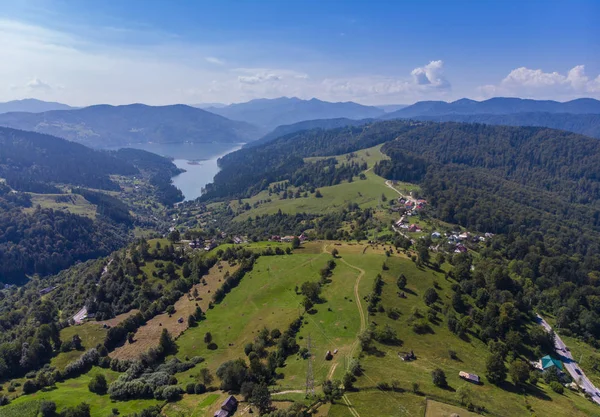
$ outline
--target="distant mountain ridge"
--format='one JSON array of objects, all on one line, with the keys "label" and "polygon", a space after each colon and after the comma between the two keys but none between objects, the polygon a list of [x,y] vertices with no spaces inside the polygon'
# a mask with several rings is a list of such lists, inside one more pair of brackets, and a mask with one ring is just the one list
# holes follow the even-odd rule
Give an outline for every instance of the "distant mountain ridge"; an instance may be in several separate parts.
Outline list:
[{"label": "distant mountain ridge", "polygon": [[205,142],[237,143],[251,141],[261,136],[265,132],[245,122],[233,121],[207,111],[185,105],[151,106],[141,104],[121,105],[123,106],[98,105],[72,110],[51,111],[40,113],[8,113],[0,115],[0,126],[49,134],[97,148],[125,146],[132,143]]},{"label": "distant mountain ridge", "polygon": [[254,124],[270,130],[282,125],[288,125],[307,120],[344,118],[357,120],[368,118],[376,118],[384,115],[385,111],[379,107],[367,106],[352,102],[343,102],[333,103],[316,99],[304,100],[294,97],[282,97],[274,99],[257,99],[244,103],[232,104],[221,108],[211,107],[206,110],[228,118]]},{"label": "distant mountain ridge", "polygon": [[545,127],[578,133],[595,138],[600,139],[600,114],[582,114],[560,113],[534,112],[532,113],[494,114],[474,114],[470,115],[452,114],[433,116],[418,116],[411,118],[417,120],[428,121],[447,122],[452,121],[456,122],[479,123],[490,125],[523,126]]},{"label": "distant mountain ridge", "polygon": [[373,121],[376,119],[364,119],[356,120],[345,118],[338,118],[334,119],[323,119],[303,121],[288,125],[283,125],[279,126],[261,138],[246,145],[246,147],[258,146],[265,143],[285,135],[305,130],[320,129],[333,129],[346,126],[359,126]]},{"label": "distant mountain ridge", "polygon": [[0,103],[0,113],[17,112],[22,112],[37,113],[56,110],[70,110],[75,108],[65,104],[54,102],[48,102],[31,98],[28,99],[16,100]]},{"label": "distant mountain ridge", "polygon": [[381,119],[412,118],[418,116],[436,116],[452,114],[487,114],[491,115],[521,113],[534,113],[538,112],[551,113],[594,114],[600,113],[600,101],[590,98],[581,98],[566,102],[561,102],[549,100],[538,100],[514,98],[497,97],[482,101],[477,101],[464,98],[453,102],[435,101],[422,101],[396,111],[383,115]]}]

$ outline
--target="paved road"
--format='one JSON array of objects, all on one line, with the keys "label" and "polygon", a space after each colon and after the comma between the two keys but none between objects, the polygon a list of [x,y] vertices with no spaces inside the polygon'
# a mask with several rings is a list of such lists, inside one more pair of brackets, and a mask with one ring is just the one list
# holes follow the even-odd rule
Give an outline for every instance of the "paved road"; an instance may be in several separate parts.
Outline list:
[{"label": "paved road", "polygon": [[77,324],[81,324],[83,321],[87,316],[87,309],[88,308],[84,307],[76,313],[73,317],[74,322]]},{"label": "paved road", "polygon": [[[595,403],[600,404],[600,391],[587,377],[573,358],[571,353],[567,348],[565,344],[557,334],[555,334],[555,348],[558,355],[560,355],[562,361],[566,369],[577,384],[578,383],[585,392],[590,394]],[[541,316],[537,315],[536,321],[548,332],[552,331],[551,327]]]}]

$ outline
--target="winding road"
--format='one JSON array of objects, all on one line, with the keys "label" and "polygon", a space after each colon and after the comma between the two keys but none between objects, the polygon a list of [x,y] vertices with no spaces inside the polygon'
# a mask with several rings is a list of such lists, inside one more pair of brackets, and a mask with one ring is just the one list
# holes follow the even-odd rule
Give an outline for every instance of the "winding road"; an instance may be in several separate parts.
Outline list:
[{"label": "winding road", "polygon": [[[587,377],[573,358],[571,353],[560,337],[555,332],[555,349],[566,369],[577,384],[587,393],[591,396],[591,398],[595,403],[600,405],[600,391]],[[536,320],[547,332],[551,332],[552,328],[538,313]]]}]

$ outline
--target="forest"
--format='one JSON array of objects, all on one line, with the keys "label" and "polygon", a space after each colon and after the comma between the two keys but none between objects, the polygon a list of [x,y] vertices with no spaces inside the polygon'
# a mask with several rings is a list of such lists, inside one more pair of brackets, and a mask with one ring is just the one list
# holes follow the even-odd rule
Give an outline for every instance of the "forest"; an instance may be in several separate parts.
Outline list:
[{"label": "forest", "polygon": [[[121,191],[119,184],[112,179],[110,175],[145,177],[152,187],[152,198],[163,204],[170,205],[183,199],[181,192],[171,184],[170,177],[181,172],[170,160],[142,150],[124,149],[117,151],[103,151],[93,150],[82,145],[52,136],[0,127],[0,178],[5,179],[0,185],[0,282],[7,284],[22,284],[33,274],[44,276],[56,273],[76,263],[106,255],[124,246],[132,237],[131,233],[135,220],[130,212],[131,208],[120,199],[102,191]],[[92,219],[72,213],[45,207],[34,207],[34,212],[24,212],[23,208],[32,207],[31,196],[26,192],[63,194],[65,188],[83,196],[86,200],[96,206],[96,218]]]},{"label": "forest", "polygon": [[557,315],[557,326],[581,336],[594,346],[600,334],[600,306],[596,301],[600,293],[596,285],[600,276],[600,262],[597,256],[600,245],[600,215],[599,196],[600,142],[580,135],[540,128],[520,128],[449,123],[437,125],[428,125],[402,135],[382,147],[382,151],[391,156],[391,161],[384,161],[375,166],[375,172],[389,179],[412,180],[421,184],[423,192],[433,208],[432,215],[447,222],[459,224],[473,230],[499,234],[488,255],[501,256],[509,261],[509,272],[524,282],[534,283],[536,291],[530,294],[528,304]]}]

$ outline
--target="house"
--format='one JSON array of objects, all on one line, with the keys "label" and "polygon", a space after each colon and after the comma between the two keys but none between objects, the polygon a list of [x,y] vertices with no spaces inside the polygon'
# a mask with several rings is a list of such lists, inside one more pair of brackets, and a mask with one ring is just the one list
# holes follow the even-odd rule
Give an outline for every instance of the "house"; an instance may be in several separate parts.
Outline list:
[{"label": "house", "polygon": [[465,233],[462,233],[458,236],[459,240],[465,240],[469,238],[469,233],[467,232],[463,232]]},{"label": "house", "polygon": [[431,234],[432,239],[433,238],[441,238],[441,234],[439,232],[435,231]]},{"label": "house", "polygon": [[459,372],[459,377],[465,380],[473,383],[478,384],[480,383],[480,379],[478,375],[469,373],[462,371]]},{"label": "house", "polygon": [[299,240],[302,242],[304,242],[308,240],[308,238],[304,233],[304,232],[299,236]]},{"label": "house", "polygon": [[238,405],[238,403],[237,399],[233,396],[229,396],[221,405],[221,409],[217,411],[214,413],[214,417],[228,417],[233,414],[236,410]]},{"label": "house", "polygon": [[549,355],[546,355],[540,359],[540,363],[541,369],[545,371],[546,370],[555,367],[559,370],[561,371],[563,370],[563,366],[561,362],[557,359],[553,358]]},{"label": "house", "polygon": [[236,235],[233,239],[233,242],[236,244],[241,244],[243,242],[242,238],[241,238],[237,236]]},{"label": "house", "polygon": [[281,237],[278,235],[273,235],[269,240],[276,242],[277,242],[281,241]]},{"label": "house", "polygon": [[292,242],[295,236],[293,236],[289,235],[291,236],[287,236],[281,237],[280,241],[281,240],[283,242]]},{"label": "house", "polygon": [[409,232],[420,232],[421,230],[421,229],[418,225],[414,224],[411,224],[408,229]]},{"label": "house", "polygon": [[457,245],[455,249],[455,253],[465,253],[469,250],[466,247],[460,244],[458,245]]},{"label": "house", "polygon": [[199,248],[203,245],[202,244],[199,240],[194,240],[189,243],[190,248],[194,249]]}]

